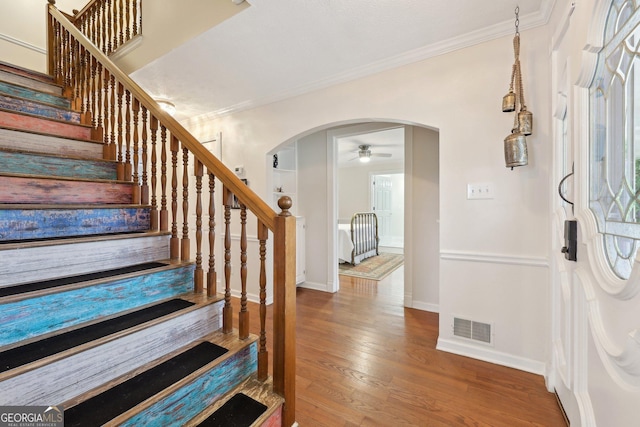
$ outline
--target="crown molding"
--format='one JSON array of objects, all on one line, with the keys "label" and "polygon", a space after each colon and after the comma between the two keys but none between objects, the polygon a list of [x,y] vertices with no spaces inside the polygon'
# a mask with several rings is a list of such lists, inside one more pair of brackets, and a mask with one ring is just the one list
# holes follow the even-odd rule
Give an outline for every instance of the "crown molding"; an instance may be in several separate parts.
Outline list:
[{"label": "crown molding", "polygon": [[[259,99],[249,99],[233,105],[196,116],[186,120],[186,122],[215,119],[220,117],[263,106],[290,98],[351,81],[449,53],[503,37],[514,34],[514,22],[510,20],[456,37],[409,51],[378,61],[321,79],[299,87],[270,96]],[[556,0],[543,0],[540,10],[535,13],[524,16],[520,19],[520,30],[525,31],[548,24]]]},{"label": "crown molding", "polygon": [[43,48],[24,41],[13,37],[3,33],[0,33],[0,39],[13,44],[17,45],[42,54],[46,55],[47,51]]}]

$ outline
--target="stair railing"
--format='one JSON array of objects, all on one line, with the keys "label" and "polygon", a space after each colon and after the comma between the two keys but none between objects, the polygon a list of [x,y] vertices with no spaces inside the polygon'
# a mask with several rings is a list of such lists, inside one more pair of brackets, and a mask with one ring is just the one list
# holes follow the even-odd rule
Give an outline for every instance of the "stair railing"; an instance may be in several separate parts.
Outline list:
[{"label": "stair railing", "polygon": [[73,10],[74,16],[64,14],[78,28],[105,54],[109,55],[138,35],[142,33],[142,0],[91,0],[81,11]]},{"label": "stair railing", "polygon": [[[275,212],[230,170],[110,60],[102,49],[93,43],[49,0],[48,16],[49,71],[57,82],[67,87],[76,109],[81,111],[92,128],[93,139],[104,142],[104,158],[118,161],[118,179],[133,182],[133,204],[150,205],[151,229],[160,233],[170,234],[170,258],[178,263],[191,260],[192,235],[195,239],[195,260],[194,289],[196,293],[204,293],[205,269],[207,294],[215,296],[217,279],[215,249],[216,180],[221,183],[224,214],[224,285],[223,332],[233,332],[231,296],[231,208],[239,208],[241,224],[240,249],[240,271],[241,293],[238,332],[241,340],[249,336],[249,316],[247,310],[247,210],[257,217],[257,235],[259,243],[260,329],[258,345],[258,379],[267,380],[269,367],[266,332],[266,248],[269,229],[273,234],[273,358],[272,362],[273,390],[284,397],[283,425],[292,425],[295,419],[295,218],[290,214],[291,200],[286,196],[279,200],[280,214]],[[208,212],[204,212],[202,195],[205,175],[208,182]],[[208,224],[208,246],[203,244],[203,223]],[[195,215],[195,232],[191,232],[190,218]],[[196,189],[195,195],[189,193],[192,181]],[[208,263],[202,262],[208,252]],[[195,213],[191,206],[195,197]]]}]

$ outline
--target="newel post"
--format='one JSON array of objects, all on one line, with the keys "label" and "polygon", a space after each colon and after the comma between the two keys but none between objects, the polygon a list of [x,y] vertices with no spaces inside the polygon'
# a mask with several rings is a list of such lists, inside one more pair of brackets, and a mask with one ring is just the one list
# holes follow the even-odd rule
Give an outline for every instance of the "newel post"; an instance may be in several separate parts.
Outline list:
[{"label": "newel post", "polygon": [[273,366],[273,375],[274,391],[284,397],[285,401],[283,413],[283,426],[291,426],[295,421],[295,378],[296,344],[295,339],[296,317],[296,286],[295,282],[296,272],[296,221],[289,211],[292,204],[291,200],[288,196],[284,196],[277,202],[282,211],[275,219],[274,236],[274,273],[273,342],[274,355]]}]

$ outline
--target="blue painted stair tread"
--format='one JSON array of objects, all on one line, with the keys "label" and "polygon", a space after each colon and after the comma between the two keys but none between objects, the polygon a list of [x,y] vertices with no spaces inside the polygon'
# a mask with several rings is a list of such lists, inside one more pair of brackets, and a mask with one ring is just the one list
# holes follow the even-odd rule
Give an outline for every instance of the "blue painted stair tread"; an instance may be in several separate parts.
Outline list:
[{"label": "blue painted stair tread", "polygon": [[13,241],[106,234],[148,231],[150,227],[150,208],[133,208],[60,209],[10,209],[0,210],[0,241]]},{"label": "blue painted stair tread", "polygon": [[121,423],[119,427],[150,427],[176,425],[184,424],[213,404],[223,396],[231,391],[257,370],[257,342],[253,343],[234,354],[188,384],[127,420]]},{"label": "blue painted stair tread", "polygon": [[47,105],[34,101],[25,100],[8,96],[0,95],[0,108],[7,110],[58,120],[79,124],[81,121],[81,117],[80,113],[63,108]]},{"label": "blue painted stair tread", "polygon": [[0,353],[0,372],[4,372],[36,361],[107,336],[187,308],[195,304],[178,298],[168,301],[114,318],[100,322],[11,349]]},{"label": "blue painted stair tread", "polygon": [[[75,327],[98,319],[105,316],[111,316],[146,305],[160,302],[188,292],[192,289],[194,265],[186,265],[175,269],[165,270],[95,285],[88,288],[81,288],[4,303],[0,312],[0,346],[16,343],[60,330]],[[47,306],[47,310],[41,309]]]},{"label": "blue painted stair tread", "polygon": [[210,416],[198,425],[202,427],[249,427],[267,410],[267,406],[242,393],[238,393],[230,399]]},{"label": "blue painted stair tread", "polygon": [[62,157],[39,155],[40,154],[6,151],[0,151],[0,171],[4,173],[13,174],[23,174],[30,175],[63,177],[85,179],[94,179],[117,180],[117,166],[115,162],[92,160],[84,160]]},{"label": "blue painted stair tread", "polygon": [[68,109],[70,108],[70,100],[64,97],[43,92],[26,87],[2,81],[0,81],[0,93],[44,103],[55,106]]},{"label": "blue painted stair tread", "polygon": [[[102,425],[151,397],[210,363],[227,352],[228,350],[210,342],[205,341],[166,361],[110,389],[64,411],[65,427],[95,426]],[[194,395],[190,399],[199,400],[202,396]]]},{"label": "blue painted stair tread", "polygon": [[167,266],[167,264],[158,262],[149,262],[151,263],[138,264],[126,267],[75,276],[59,278],[43,281],[30,283],[2,288],[0,288],[0,298],[3,297],[56,288],[86,281],[92,281],[125,274],[134,273]]}]

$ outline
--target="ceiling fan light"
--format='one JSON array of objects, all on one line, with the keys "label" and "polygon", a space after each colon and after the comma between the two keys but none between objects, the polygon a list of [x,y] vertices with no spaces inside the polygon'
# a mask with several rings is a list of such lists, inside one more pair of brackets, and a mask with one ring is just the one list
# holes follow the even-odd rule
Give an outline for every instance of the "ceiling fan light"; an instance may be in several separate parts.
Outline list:
[{"label": "ceiling fan light", "polygon": [[359,156],[359,160],[361,163],[365,163],[370,161],[370,158],[371,154],[370,150],[362,150],[358,152]]},{"label": "ceiling fan light", "polygon": [[176,109],[175,105],[171,102],[165,99],[156,99],[157,104],[158,103],[162,110],[163,110],[172,116],[174,116]]}]

